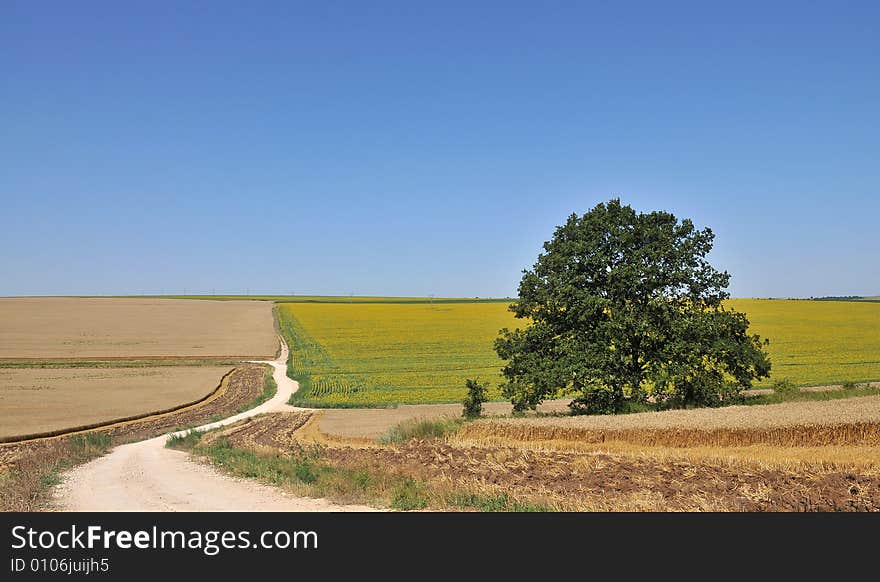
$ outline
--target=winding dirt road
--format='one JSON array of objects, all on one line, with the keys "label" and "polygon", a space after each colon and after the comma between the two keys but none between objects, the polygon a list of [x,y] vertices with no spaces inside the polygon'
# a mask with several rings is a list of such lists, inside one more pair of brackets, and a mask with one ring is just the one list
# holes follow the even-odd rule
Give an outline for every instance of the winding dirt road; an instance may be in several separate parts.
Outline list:
[{"label": "winding dirt road", "polygon": [[[65,474],[63,482],[56,488],[54,502],[59,509],[66,511],[376,511],[366,506],[337,505],[322,499],[287,496],[280,489],[228,476],[205,464],[193,461],[187,453],[165,448],[168,436],[187,432],[181,431],[114,448],[109,454],[77,467]],[[296,410],[286,403],[299,386],[287,376],[288,348],[282,337],[282,352],[277,360],[262,362],[274,367],[273,374],[278,390],[273,398],[250,410],[214,423],[204,425],[192,430],[204,431],[233,423],[258,414]]]}]

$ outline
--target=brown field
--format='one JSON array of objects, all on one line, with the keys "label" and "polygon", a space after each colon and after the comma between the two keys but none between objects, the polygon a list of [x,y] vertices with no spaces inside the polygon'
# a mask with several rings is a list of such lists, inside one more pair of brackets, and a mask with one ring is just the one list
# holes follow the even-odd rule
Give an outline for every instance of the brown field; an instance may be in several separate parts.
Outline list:
[{"label": "brown field", "polygon": [[209,301],[125,298],[0,298],[0,359],[30,361],[65,360],[196,358],[229,358],[272,359],[278,347],[271,303],[258,301]]},{"label": "brown field", "polygon": [[81,426],[167,409],[198,400],[212,392],[231,368],[214,366],[192,367],[177,366],[173,367],[117,368],[0,369],[0,438],[18,435],[25,435]]}]

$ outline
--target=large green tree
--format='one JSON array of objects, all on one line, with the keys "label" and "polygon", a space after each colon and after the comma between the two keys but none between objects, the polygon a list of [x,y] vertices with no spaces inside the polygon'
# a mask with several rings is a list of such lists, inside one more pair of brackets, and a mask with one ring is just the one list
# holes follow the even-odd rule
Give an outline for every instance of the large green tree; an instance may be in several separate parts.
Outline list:
[{"label": "large green tree", "polygon": [[748,333],[749,323],[745,315],[725,306],[730,275],[713,268],[706,259],[715,238],[709,227],[698,231],[690,219],[679,220],[671,213],[660,211],[640,214],[616,199],[600,204],[582,216],[572,214],[564,225],[557,228],[532,269],[524,271],[517,300],[509,309],[528,323],[524,329],[502,329],[494,347],[505,361],[503,392],[517,410],[536,407],[543,399],[573,394],[572,408],[575,413],[607,413],[620,411],[627,401],[651,402],[659,406],[714,406],[732,399],[758,379],[769,376],[770,364],[765,348],[767,341]]}]

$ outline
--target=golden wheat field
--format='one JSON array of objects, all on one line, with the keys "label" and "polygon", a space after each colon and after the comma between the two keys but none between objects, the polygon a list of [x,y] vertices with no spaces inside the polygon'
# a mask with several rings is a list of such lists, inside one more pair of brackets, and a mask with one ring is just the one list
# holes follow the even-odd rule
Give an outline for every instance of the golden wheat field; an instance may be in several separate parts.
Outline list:
[{"label": "golden wheat field", "polygon": [[757,406],[734,406],[725,408],[664,411],[615,416],[548,417],[538,418],[488,418],[466,425],[454,437],[454,442],[467,446],[510,446],[538,450],[554,450],[587,453],[603,453],[676,462],[680,460],[702,463],[708,460],[762,467],[782,468],[800,473],[804,469],[828,468],[875,472],[880,466],[880,395],[819,402],[795,402]]},{"label": "golden wheat field", "polygon": [[[521,326],[503,303],[414,304],[331,304],[315,303],[279,304],[279,321],[292,349],[292,374],[303,384],[300,399],[323,406],[443,402],[459,401],[464,396],[464,379],[473,377],[490,383],[496,398],[501,364],[491,346],[500,328]],[[788,379],[801,386],[880,379],[880,303],[737,299],[728,302],[728,307],[747,313],[752,323],[752,331],[771,340],[772,378],[761,384],[767,386],[775,379]]]}]

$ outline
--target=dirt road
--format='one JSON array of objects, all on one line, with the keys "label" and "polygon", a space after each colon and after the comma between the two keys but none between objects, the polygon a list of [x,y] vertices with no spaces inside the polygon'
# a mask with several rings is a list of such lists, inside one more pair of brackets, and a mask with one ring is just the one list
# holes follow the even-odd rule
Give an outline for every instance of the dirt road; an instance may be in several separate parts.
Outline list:
[{"label": "dirt road", "polygon": [[[59,509],[67,511],[363,511],[375,511],[369,507],[336,505],[325,500],[287,496],[279,489],[229,477],[204,464],[192,460],[187,453],[164,448],[169,434],[117,447],[105,456],[75,468],[66,474],[64,480],[56,489],[54,502]],[[274,368],[273,376],[278,388],[274,397],[253,409],[214,423],[201,426],[196,429],[202,431],[230,424],[242,419],[260,414],[297,409],[286,404],[291,395],[299,386],[286,376],[288,349],[282,338],[282,353],[278,359],[266,362]]]}]

